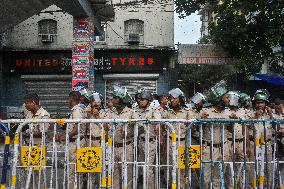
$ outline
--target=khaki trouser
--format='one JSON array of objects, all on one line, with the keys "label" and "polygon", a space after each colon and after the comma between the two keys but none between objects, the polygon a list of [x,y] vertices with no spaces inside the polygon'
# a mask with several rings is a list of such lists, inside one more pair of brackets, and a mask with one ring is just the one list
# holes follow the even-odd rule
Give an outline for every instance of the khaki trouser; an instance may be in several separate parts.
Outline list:
[{"label": "khaki trouser", "polygon": [[[233,164],[234,160],[236,162],[244,162],[245,158],[244,149],[244,140],[240,139],[235,139],[235,144],[232,140],[234,139],[230,139],[231,147],[229,161],[231,162],[230,166],[229,164],[226,171],[229,172],[229,180],[226,181],[226,186],[229,188],[233,188],[235,183],[238,188],[244,188],[242,187],[243,179],[244,165],[242,165],[239,163],[235,163],[235,165]],[[234,181],[234,176],[237,179]],[[245,147],[248,148],[249,148],[249,146]],[[248,165],[247,163],[246,167]],[[240,175],[239,173],[240,171]]]},{"label": "khaki trouser", "polygon": [[[99,189],[100,187],[100,177],[98,173],[89,173],[90,177],[89,177],[87,185],[89,185],[87,186],[93,189]],[[91,143],[91,145],[89,140],[87,137],[86,142],[86,147],[101,147],[101,140],[93,140],[92,138]]]},{"label": "khaki trouser", "polygon": [[[202,188],[213,188],[220,188],[221,184],[221,177],[218,163],[211,164],[210,162],[203,163],[204,168],[203,171],[204,182]],[[211,157],[211,147],[210,143],[205,143],[203,144],[202,155],[202,161],[220,161],[221,163],[222,157],[222,145],[220,144],[214,144],[212,151],[212,160]],[[230,156],[231,142],[227,141],[224,144],[223,155],[224,153],[224,161],[228,161],[230,158]],[[226,169],[226,164],[222,171],[224,174],[224,180],[226,180],[230,179],[227,171],[225,171]]]},{"label": "khaki trouser", "polygon": [[[179,179],[177,182],[178,187],[182,189],[186,188],[185,187],[185,169],[177,169],[177,174],[176,178]],[[191,172],[191,187],[196,189],[199,184],[199,172],[196,170],[192,169]],[[172,145],[170,141],[169,147],[169,151],[167,152],[165,152],[166,148],[162,148],[161,151],[162,156],[166,157],[167,155],[168,152],[169,154],[170,161],[169,164],[173,165],[172,159],[172,155],[173,151],[172,150]],[[198,140],[195,138],[191,137],[191,145],[196,145],[200,144],[199,140]],[[182,138],[181,140],[180,138],[180,146],[185,146],[186,142],[186,138]],[[176,144],[177,148],[176,147],[177,160],[178,162],[178,140],[177,138]],[[170,182],[172,182],[171,173],[170,174]],[[161,162],[163,159],[164,158],[161,158]],[[166,159],[165,157],[164,159]],[[166,164],[166,161],[165,162]]]},{"label": "khaki trouser", "polygon": [[[69,183],[69,188],[74,188],[75,184],[75,176],[77,176],[77,186],[79,186],[79,188],[83,188],[83,174],[81,173],[76,173],[76,166],[77,150],[77,146],[76,141],[74,142],[70,142],[69,145],[69,152],[68,150],[69,156],[69,178],[67,174],[67,180]],[[82,139],[80,142],[80,146],[85,146],[85,139]]]},{"label": "khaki trouser", "polygon": [[[33,189],[34,188],[43,188],[47,187],[49,183],[48,183],[46,175],[46,170],[43,166],[40,170],[31,170],[30,180],[29,184],[29,188]],[[25,170],[21,171],[21,181],[17,182],[20,188],[24,188],[28,179],[29,170],[27,167]],[[30,147],[37,146],[41,146],[41,138],[35,138],[34,136],[33,141],[33,146]],[[29,146],[30,138],[31,137],[24,137],[24,142],[26,146]],[[46,149],[47,151],[47,146]]]},{"label": "khaki trouser", "polygon": [[[147,165],[151,165],[145,167],[146,170],[145,171],[143,166],[143,175],[146,174],[146,179],[148,182],[148,188],[151,189],[155,189],[155,167],[152,165],[155,165],[156,157],[156,140],[153,138],[149,140],[148,150],[146,152],[145,145],[145,138],[143,137],[142,139],[142,136],[139,140],[138,148],[139,150],[138,158],[139,162],[144,162],[146,163],[145,159],[145,155],[147,155],[146,158],[148,158],[148,162]],[[145,182],[145,180],[142,181]],[[139,170],[141,170],[140,168]]]},{"label": "khaki trouser", "polygon": [[[264,184],[264,188],[267,188],[271,186],[272,186],[273,172],[273,164],[271,164],[272,159],[273,155],[272,146],[271,141],[267,142],[266,141],[266,145],[267,157],[264,152],[264,178],[265,176]],[[255,169],[255,163],[250,165],[249,164],[248,175],[248,181],[251,188],[253,187],[253,180],[255,177],[256,170]],[[249,161],[255,161],[255,155],[254,151],[255,145],[254,141],[251,141],[250,144],[250,148],[252,151],[252,156],[249,157]],[[258,175],[261,173],[260,168],[261,170],[261,161],[258,161],[257,167],[258,171]],[[264,144],[262,145],[261,145],[263,150],[265,150]],[[266,168],[266,162],[270,162],[267,165],[267,171]],[[274,176],[274,180],[276,180],[276,178],[278,177]],[[266,182],[268,181],[268,186],[267,186]],[[258,180],[259,180],[259,176],[258,176]],[[267,180],[268,178],[269,176],[269,180]],[[259,184],[258,182],[257,186]]]},{"label": "khaki trouser", "polygon": [[[119,189],[122,188],[132,189],[133,183],[133,164],[128,164],[123,162],[123,154],[124,152],[126,162],[133,162],[134,158],[133,157],[133,142],[129,143],[131,144],[126,144],[125,147],[125,152],[122,145],[123,144],[115,144],[114,153],[114,169],[113,184],[113,188]],[[127,180],[127,186],[124,186],[124,182],[126,178]],[[127,174],[125,175],[124,171],[127,171]],[[123,169],[126,168],[126,170]],[[122,146],[117,146],[120,145]]]},{"label": "khaki trouser", "polygon": [[[177,169],[177,177],[176,175],[177,180],[177,184],[178,188],[184,189],[185,187],[185,169]],[[172,166],[174,162],[173,161],[172,155],[173,151],[172,149],[172,145],[170,142],[170,151],[167,153],[169,153],[170,163]],[[176,151],[176,159],[178,162],[178,140],[177,138]],[[185,146],[185,139],[182,139],[180,142],[180,146]],[[172,179],[171,177],[171,181],[172,183]],[[171,173],[170,174],[171,176]]]}]

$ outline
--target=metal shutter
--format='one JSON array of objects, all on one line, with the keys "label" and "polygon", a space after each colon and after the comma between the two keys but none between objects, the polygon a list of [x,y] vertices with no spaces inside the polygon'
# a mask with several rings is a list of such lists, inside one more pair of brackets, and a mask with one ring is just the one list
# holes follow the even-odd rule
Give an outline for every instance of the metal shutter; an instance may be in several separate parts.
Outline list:
[{"label": "metal shutter", "polygon": [[40,102],[41,106],[47,110],[51,115],[53,117],[59,118],[64,117],[66,117],[70,111],[70,109],[68,103],[68,95],[71,90],[71,76],[67,75],[26,75],[21,77],[24,81],[25,87],[27,93],[36,93],[38,94],[40,98]]}]

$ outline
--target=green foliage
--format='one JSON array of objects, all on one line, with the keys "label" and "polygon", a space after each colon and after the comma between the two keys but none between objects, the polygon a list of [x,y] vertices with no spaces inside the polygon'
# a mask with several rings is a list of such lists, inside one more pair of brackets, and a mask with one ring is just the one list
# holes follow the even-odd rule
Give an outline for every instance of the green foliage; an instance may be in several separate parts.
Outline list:
[{"label": "green foliage", "polygon": [[[278,74],[284,75],[283,69],[283,65],[280,64],[280,58],[274,55],[271,48],[278,45],[284,45],[284,2],[281,0],[260,0],[256,1],[252,0],[224,0],[220,3],[208,0],[200,1],[196,0],[194,1],[176,0],[177,12],[183,17],[192,13],[205,5],[216,15],[210,24],[209,29],[210,35],[200,41],[210,39],[214,43],[222,47],[232,56],[240,60],[236,67],[240,72],[248,76],[249,75],[260,71],[263,61],[269,58],[270,67]],[[283,55],[281,59],[283,60]]]},{"label": "green foliage", "polygon": [[199,91],[204,91],[202,90],[207,89],[211,86],[212,86],[219,81],[223,79],[229,81],[229,83],[234,79],[233,76],[236,72],[235,66],[231,65],[223,65],[221,70],[219,65],[179,65],[179,72],[178,74],[182,82],[180,84],[183,89],[185,89],[185,91],[189,91],[188,86],[189,88],[189,84],[194,84]]},{"label": "green foliage", "polygon": [[198,44],[211,44],[212,42],[211,36],[207,35],[205,35],[199,39]]},{"label": "green foliage", "polygon": [[183,18],[190,15],[191,14],[199,10],[200,10],[200,8],[208,4],[213,5],[217,4],[218,0],[175,0],[175,3],[176,11],[179,15],[180,18]]}]

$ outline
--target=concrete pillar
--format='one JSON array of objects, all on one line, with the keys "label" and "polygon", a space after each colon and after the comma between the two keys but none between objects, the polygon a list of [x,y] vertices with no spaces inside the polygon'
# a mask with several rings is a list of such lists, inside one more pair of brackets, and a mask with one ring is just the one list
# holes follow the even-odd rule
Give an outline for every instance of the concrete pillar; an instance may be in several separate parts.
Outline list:
[{"label": "concrete pillar", "polygon": [[93,67],[94,47],[94,43],[93,39],[94,35],[94,26],[93,22],[90,21],[90,19],[82,19],[78,20],[74,19],[73,38],[72,61],[72,90],[78,91],[82,88],[88,88],[93,91],[94,83],[94,71]]},{"label": "concrete pillar", "polygon": [[1,108],[3,104],[2,102],[4,97],[4,93],[3,92],[4,90],[2,74],[3,74],[3,55],[1,51],[0,53],[0,115],[1,113]]}]

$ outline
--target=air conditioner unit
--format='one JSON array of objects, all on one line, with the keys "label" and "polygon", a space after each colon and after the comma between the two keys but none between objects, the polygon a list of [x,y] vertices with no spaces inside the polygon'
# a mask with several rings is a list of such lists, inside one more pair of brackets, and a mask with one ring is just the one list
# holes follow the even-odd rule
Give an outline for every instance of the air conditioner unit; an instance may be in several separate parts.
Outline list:
[{"label": "air conditioner unit", "polygon": [[42,34],[41,37],[41,41],[44,43],[50,43],[54,41],[54,36],[51,34]]},{"label": "air conditioner unit", "polygon": [[140,38],[139,34],[137,34],[131,33],[133,34],[129,34],[128,37],[127,42],[130,43],[134,44],[135,43],[139,43],[140,42]]}]

